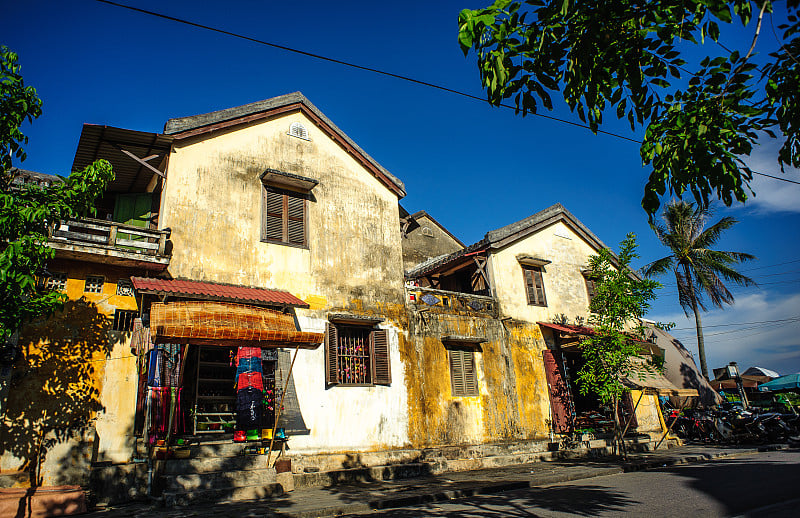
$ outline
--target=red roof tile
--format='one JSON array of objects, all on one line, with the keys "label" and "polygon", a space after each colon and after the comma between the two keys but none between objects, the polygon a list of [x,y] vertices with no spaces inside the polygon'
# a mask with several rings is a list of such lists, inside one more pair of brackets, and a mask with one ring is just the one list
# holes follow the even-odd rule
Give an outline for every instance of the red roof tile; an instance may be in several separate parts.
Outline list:
[{"label": "red roof tile", "polygon": [[238,286],[206,282],[183,280],[171,280],[152,278],[132,277],[133,286],[139,293],[165,295],[166,294],[189,298],[194,298],[210,300],[216,300],[262,304],[283,305],[298,307],[308,307],[308,304],[290,293],[285,291]]}]

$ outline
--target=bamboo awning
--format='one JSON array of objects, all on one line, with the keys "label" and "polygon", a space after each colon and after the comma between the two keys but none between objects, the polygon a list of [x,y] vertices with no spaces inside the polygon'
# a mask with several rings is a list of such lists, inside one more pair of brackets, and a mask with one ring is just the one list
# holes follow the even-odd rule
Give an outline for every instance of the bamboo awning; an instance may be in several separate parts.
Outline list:
[{"label": "bamboo awning", "polygon": [[680,388],[675,385],[660,372],[648,369],[644,364],[644,360],[640,358],[636,358],[632,360],[633,368],[624,381],[627,386],[638,390],[642,390],[645,394],[667,396],[678,396],[683,397],[694,396],[698,396],[698,389],[690,388]]},{"label": "bamboo awning", "polygon": [[203,345],[218,345],[251,346],[266,348],[285,347],[316,348],[323,342],[324,334],[320,333],[298,331],[291,315],[264,308],[223,302],[193,302],[153,303],[150,312],[150,325],[151,335],[154,343],[187,343]]}]

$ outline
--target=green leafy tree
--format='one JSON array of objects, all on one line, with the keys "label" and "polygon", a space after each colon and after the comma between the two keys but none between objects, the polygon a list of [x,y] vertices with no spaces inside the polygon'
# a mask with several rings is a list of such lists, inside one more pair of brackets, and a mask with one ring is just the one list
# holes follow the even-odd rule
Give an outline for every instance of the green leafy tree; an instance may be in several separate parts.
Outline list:
[{"label": "green leafy tree", "polygon": [[652,362],[648,362],[640,344],[633,337],[644,337],[641,319],[650,308],[650,303],[655,297],[655,291],[660,285],[655,281],[642,278],[631,269],[630,263],[637,258],[635,235],[630,232],[620,244],[620,254],[616,257],[609,249],[603,249],[589,260],[590,274],[596,282],[596,293],[590,304],[589,324],[595,329],[595,334],[584,338],[581,344],[581,351],[585,363],[578,373],[581,394],[596,393],[602,402],[613,409],[614,423],[614,440],[619,450],[624,453],[623,426],[619,418],[620,400],[629,390],[625,382],[627,378],[658,369]]},{"label": "green leafy tree", "polygon": [[[762,131],[774,137],[777,129],[786,139],[778,154],[779,164],[800,167],[800,25],[797,16],[800,0],[769,1],[731,0],[668,0],[653,2],[634,0],[526,0],[522,2],[498,0],[485,9],[463,10],[459,16],[459,41],[465,55],[474,49],[483,86],[492,105],[498,105],[511,98],[519,114],[536,113],[540,105],[553,110],[552,93],[560,93],[569,108],[596,133],[608,112],[627,119],[632,130],[646,128],[640,151],[643,164],[651,168],[641,204],[652,221],[660,206],[660,197],[668,193],[680,197],[689,191],[699,205],[705,208],[715,194],[727,205],[746,201],[753,172],[745,162]],[[765,66],[758,70],[753,51],[766,15],[770,17],[775,3],[789,11],[789,24],[778,27],[784,32]],[[720,39],[720,24],[747,24],[755,17],[751,46],[718,54],[725,48]],[[710,46],[715,53],[691,64],[686,61],[690,45]]]},{"label": "green leafy tree", "polygon": [[738,272],[734,266],[756,258],[748,253],[713,250],[722,233],[737,223],[733,217],[724,217],[710,227],[704,228],[711,214],[709,210],[684,201],[673,201],[666,205],[663,212],[663,224],[652,223],[651,226],[662,244],[670,250],[670,254],[647,265],[643,270],[645,276],[650,277],[672,271],[676,279],[679,302],[688,318],[690,309],[695,317],[699,356],[702,373],[708,379],[704,341],[700,311],[706,311],[704,296],[716,307],[722,308],[723,304],[734,304],[734,297],[725,285],[724,280],[742,286],[755,285],[752,279]]},{"label": "green leafy tree", "polygon": [[23,324],[61,308],[66,296],[37,284],[54,252],[47,244],[48,238],[62,220],[96,213],[92,203],[114,177],[111,166],[106,160],[99,160],[87,167],[47,186],[15,183],[16,171],[12,166],[12,158],[21,161],[26,158],[24,147],[28,138],[21,132],[21,125],[26,121],[30,122],[42,113],[42,102],[33,88],[24,84],[17,55],[5,47],[0,47],[0,155],[0,289],[0,346],[4,346]]}]

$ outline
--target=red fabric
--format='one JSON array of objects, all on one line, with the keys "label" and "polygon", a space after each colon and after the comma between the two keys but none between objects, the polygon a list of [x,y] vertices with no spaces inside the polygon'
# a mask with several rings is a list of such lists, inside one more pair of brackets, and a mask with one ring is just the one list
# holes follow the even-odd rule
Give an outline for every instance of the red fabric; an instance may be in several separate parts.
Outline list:
[{"label": "red fabric", "polygon": [[263,385],[262,374],[257,372],[246,372],[239,374],[237,382],[237,389],[240,390],[246,388],[255,388],[256,390],[263,391]]},{"label": "red fabric", "polygon": [[238,430],[234,432],[234,439],[233,437],[234,442],[245,442],[246,440],[246,432],[242,430]]},{"label": "red fabric", "polygon": [[238,368],[240,358],[241,359],[246,358],[250,358],[261,357],[261,349],[257,347],[239,347],[236,354],[235,360],[235,364]]}]

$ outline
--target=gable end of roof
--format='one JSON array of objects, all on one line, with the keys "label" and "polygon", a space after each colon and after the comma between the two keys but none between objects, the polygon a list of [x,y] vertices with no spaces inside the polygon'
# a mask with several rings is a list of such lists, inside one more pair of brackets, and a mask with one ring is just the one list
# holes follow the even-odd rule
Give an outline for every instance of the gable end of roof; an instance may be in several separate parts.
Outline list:
[{"label": "gable end of roof", "polygon": [[300,92],[291,93],[240,106],[192,116],[169,119],[164,125],[164,134],[173,136],[177,139],[186,138],[242,123],[269,117],[270,115],[297,110],[301,111],[311,119],[335,141],[362,163],[380,181],[400,198],[406,195],[405,187],[402,181],[388,171],[362,149]]}]

